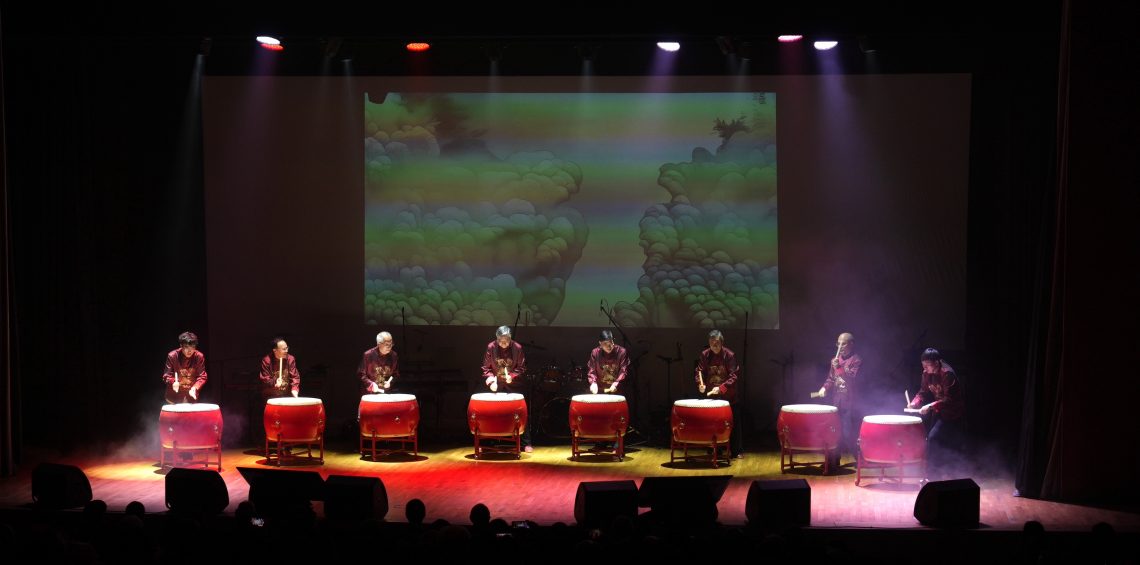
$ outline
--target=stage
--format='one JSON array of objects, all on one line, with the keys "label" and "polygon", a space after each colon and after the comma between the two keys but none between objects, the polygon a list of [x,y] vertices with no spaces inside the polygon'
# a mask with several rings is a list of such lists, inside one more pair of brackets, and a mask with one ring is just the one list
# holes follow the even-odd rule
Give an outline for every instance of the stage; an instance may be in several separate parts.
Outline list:
[{"label": "stage", "polygon": [[[923,528],[912,515],[919,487],[913,480],[900,484],[864,478],[863,486],[855,486],[854,464],[847,458],[841,474],[822,477],[816,468],[781,474],[779,451],[753,452],[727,466],[714,469],[705,464],[669,463],[669,449],[650,447],[631,447],[624,462],[613,461],[607,456],[585,456],[583,461],[571,461],[569,446],[537,446],[518,460],[511,458],[474,460],[471,445],[456,445],[423,449],[418,458],[399,454],[373,462],[340,446],[326,451],[324,464],[292,465],[283,469],[319,471],[325,477],[331,474],[379,476],[385,485],[390,504],[387,522],[404,522],[404,504],[415,497],[425,502],[429,521],[441,518],[459,524],[468,523],[471,505],[485,503],[495,518],[534,521],[541,525],[575,522],[573,508],[579,482],[680,476],[695,475],[733,475],[719,506],[719,522],[728,525],[745,525],[745,504],[751,480],[805,478],[811,486],[811,527],[816,528]],[[16,476],[0,479],[0,508],[18,508],[31,504],[31,472],[37,462],[49,461],[77,465],[89,476],[94,498],[104,500],[111,512],[122,511],[131,500],[141,501],[150,513],[164,511],[164,470],[157,467],[157,457],[148,457],[138,449],[121,448],[115,453],[63,456],[29,449],[31,457]],[[1119,531],[1140,531],[1140,514],[1015,497],[1011,476],[992,473],[970,475],[981,487],[980,517],[983,529],[1020,530],[1026,521],[1037,520],[1050,531],[1087,531],[1098,522],[1110,523]],[[266,467],[263,456],[255,450],[226,449],[223,454],[223,477],[228,487],[230,503],[226,510],[229,514],[248,496],[248,486],[237,467]]]}]

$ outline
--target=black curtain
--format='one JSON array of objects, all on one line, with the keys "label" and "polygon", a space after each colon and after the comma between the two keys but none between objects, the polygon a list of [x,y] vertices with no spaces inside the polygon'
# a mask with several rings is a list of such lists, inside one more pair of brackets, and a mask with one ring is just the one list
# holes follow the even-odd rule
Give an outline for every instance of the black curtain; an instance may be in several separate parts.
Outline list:
[{"label": "black curtain", "polygon": [[1053,195],[1046,230],[1036,250],[1040,269],[1030,332],[1031,347],[1027,359],[1016,488],[1022,496],[1126,506],[1140,501],[1140,492],[1132,476],[1140,461],[1134,435],[1138,428],[1133,403],[1140,393],[1135,350],[1140,335],[1134,319],[1139,309],[1140,270],[1133,267],[1140,255],[1136,216],[1140,215],[1137,130],[1140,83],[1134,70],[1140,67],[1140,45],[1131,29],[1137,21],[1135,6],[1105,2],[1079,3],[1065,2],[1057,87],[1057,175],[1054,183],[1043,191]]}]

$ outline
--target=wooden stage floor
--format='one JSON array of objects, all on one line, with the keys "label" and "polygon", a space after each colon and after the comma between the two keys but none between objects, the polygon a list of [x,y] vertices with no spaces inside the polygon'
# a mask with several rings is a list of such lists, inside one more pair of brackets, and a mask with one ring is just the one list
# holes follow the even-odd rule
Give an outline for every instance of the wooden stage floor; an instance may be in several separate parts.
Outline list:
[{"label": "wooden stage floor", "polygon": [[[634,448],[621,463],[603,457],[579,462],[571,460],[568,446],[536,447],[534,453],[524,454],[521,459],[473,460],[470,446],[423,449],[419,458],[399,455],[373,462],[345,449],[327,451],[324,465],[299,465],[287,468],[319,471],[322,475],[337,474],[379,476],[385,484],[391,506],[387,521],[404,521],[404,504],[415,497],[425,501],[429,521],[440,517],[454,523],[467,523],[471,506],[480,502],[488,505],[493,517],[509,520],[532,520],[540,524],[574,523],[573,508],[578,483],[585,481],[640,479],[647,476],[728,475],[734,476],[719,506],[720,522],[729,525],[745,524],[744,506],[752,479],[806,478],[812,489],[812,526],[830,528],[922,528],[912,516],[918,485],[911,481],[900,485],[871,479],[856,487],[853,464],[836,476],[821,476],[815,468],[781,475],[778,451],[748,453],[744,459],[718,469],[688,463],[669,464],[669,449],[650,447]],[[164,472],[144,453],[122,450],[114,454],[54,457],[46,453],[34,453],[16,476],[0,479],[0,507],[13,508],[30,504],[31,471],[35,462],[48,461],[77,465],[89,476],[95,498],[104,500],[111,511],[120,511],[133,499],[143,502],[149,513],[164,510]],[[1014,497],[1011,476],[971,476],[981,487],[981,521],[986,529],[1018,530],[1029,520],[1039,520],[1049,531],[1088,531],[1096,522],[1109,522],[1119,531],[1140,531],[1140,514]],[[247,497],[248,487],[237,467],[265,467],[263,456],[252,450],[226,449],[222,475],[229,489],[230,512]]]}]

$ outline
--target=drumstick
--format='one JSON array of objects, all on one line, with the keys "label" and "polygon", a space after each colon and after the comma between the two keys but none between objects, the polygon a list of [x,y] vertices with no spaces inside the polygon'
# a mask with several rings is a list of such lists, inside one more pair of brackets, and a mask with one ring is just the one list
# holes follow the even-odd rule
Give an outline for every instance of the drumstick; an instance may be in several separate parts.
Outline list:
[{"label": "drumstick", "polygon": [[277,383],[277,387],[283,387],[283,358],[279,358],[279,369]]},{"label": "drumstick", "polygon": [[908,390],[904,390],[904,396],[906,399],[906,406],[910,408],[911,400],[909,396],[909,390],[907,389]]},{"label": "drumstick", "polygon": [[705,383],[703,382],[703,378],[702,373],[700,369],[698,369],[697,373],[699,384],[701,388],[705,388]]},{"label": "drumstick", "polygon": [[390,387],[390,383],[391,383],[394,377],[394,375],[392,376],[390,376],[385,382],[384,388],[386,388]]},{"label": "drumstick", "polygon": [[837,346],[837,350],[836,352],[835,359],[837,359],[840,357],[840,353],[842,348],[842,345],[841,344]]}]

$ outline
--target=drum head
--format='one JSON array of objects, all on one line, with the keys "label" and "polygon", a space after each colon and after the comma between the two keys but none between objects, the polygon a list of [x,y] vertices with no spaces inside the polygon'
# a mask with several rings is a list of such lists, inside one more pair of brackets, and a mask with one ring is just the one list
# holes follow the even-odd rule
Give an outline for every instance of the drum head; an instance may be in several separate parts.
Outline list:
[{"label": "drum head", "polygon": [[411,394],[390,393],[392,394],[371,394],[361,396],[361,402],[389,403],[404,402],[416,400],[416,396]]},{"label": "drum head", "polygon": [[195,404],[187,403],[182,404],[164,405],[161,411],[168,412],[184,413],[197,412],[202,412],[217,411],[221,409],[218,404],[202,403]]},{"label": "drum head", "polygon": [[522,394],[516,393],[503,393],[499,392],[493,393],[488,392],[484,393],[476,393],[471,396],[471,400],[480,401],[499,402],[516,401],[521,400],[524,398]]},{"label": "drum head", "polygon": [[323,404],[320,398],[301,397],[281,397],[279,398],[272,398],[267,400],[267,404],[271,405],[290,406],[305,406]]},{"label": "drum head", "polygon": [[716,408],[729,406],[729,402],[725,400],[704,398],[702,399],[686,399],[676,400],[674,405],[679,407],[694,408]]},{"label": "drum head", "polygon": [[592,403],[624,403],[626,400],[623,395],[609,394],[580,394],[572,397],[573,402]]},{"label": "drum head", "polygon": [[782,406],[781,411],[790,413],[813,414],[833,413],[839,410],[835,406],[816,404],[795,404]]},{"label": "drum head", "polygon": [[874,424],[897,425],[908,425],[921,424],[922,419],[916,416],[896,415],[869,415],[864,417],[864,422]]}]

